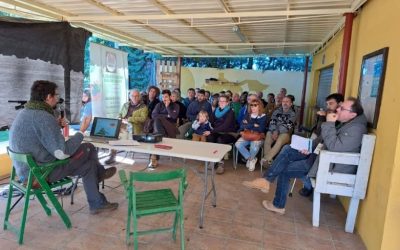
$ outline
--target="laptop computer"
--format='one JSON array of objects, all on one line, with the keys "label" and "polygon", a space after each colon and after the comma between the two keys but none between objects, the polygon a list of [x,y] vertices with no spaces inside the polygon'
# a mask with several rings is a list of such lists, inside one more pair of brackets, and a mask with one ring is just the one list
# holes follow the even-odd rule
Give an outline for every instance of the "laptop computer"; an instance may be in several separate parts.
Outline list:
[{"label": "laptop computer", "polygon": [[121,120],[119,119],[107,118],[99,117],[95,117],[93,121],[92,128],[91,126],[90,136],[84,138],[85,141],[92,142],[98,142],[107,143],[111,140],[117,140],[119,139],[119,135],[121,124]]}]

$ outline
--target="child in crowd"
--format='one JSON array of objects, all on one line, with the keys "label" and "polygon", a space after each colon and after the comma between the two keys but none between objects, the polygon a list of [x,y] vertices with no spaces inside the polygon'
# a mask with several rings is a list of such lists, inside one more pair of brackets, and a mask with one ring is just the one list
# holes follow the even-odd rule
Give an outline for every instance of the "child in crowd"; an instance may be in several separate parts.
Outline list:
[{"label": "child in crowd", "polygon": [[193,130],[192,140],[195,141],[201,141],[205,142],[206,140],[206,136],[210,133],[205,133],[207,132],[211,132],[213,128],[208,120],[209,120],[209,116],[207,112],[208,111],[201,110],[198,114],[197,119],[193,122],[192,127],[194,131]]}]

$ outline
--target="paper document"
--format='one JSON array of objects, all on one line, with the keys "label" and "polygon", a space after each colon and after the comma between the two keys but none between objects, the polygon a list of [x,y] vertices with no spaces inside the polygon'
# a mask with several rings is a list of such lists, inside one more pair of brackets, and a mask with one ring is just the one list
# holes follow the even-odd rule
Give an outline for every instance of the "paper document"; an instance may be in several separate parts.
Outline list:
[{"label": "paper document", "polygon": [[138,141],[130,139],[119,139],[121,140],[109,141],[109,144],[112,146],[138,146],[141,144]]},{"label": "paper document", "polygon": [[294,149],[299,150],[308,150],[308,152],[312,152],[312,140],[309,138],[302,137],[297,135],[292,135],[291,142],[290,146]]}]

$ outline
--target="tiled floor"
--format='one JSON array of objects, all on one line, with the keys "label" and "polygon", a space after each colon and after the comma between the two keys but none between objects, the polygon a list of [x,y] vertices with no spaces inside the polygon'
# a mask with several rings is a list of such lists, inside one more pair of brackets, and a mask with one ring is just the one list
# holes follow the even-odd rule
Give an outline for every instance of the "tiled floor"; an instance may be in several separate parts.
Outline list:
[{"label": "tiled floor", "polygon": [[[231,159],[225,162],[225,174],[216,177],[217,193],[217,208],[212,207],[209,199],[206,204],[204,228],[200,230],[198,223],[202,182],[192,171],[188,171],[188,188],[185,194],[185,229],[186,249],[308,249],[365,249],[360,237],[356,234],[349,234],[344,232],[345,212],[338,201],[327,197],[322,198],[321,224],[319,228],[313,228],[311,223],[312,203],[309,199],[301,197],[295,192],[292,198],[288,198],[285,215],[281,216],[265,210],[260,203],[264,199],[272,199],[274,190],[267,195],[256,190],[249,190],[241,185],[242,180],[250,180],[260,176],[260,171],[249,172],[245,167],[240,165],[236,171],[232,168]],[[69,204],[69,196],[64,198],[64,207],[69,215],[73,225],[71,230],[67,230],[57,215],[47,217],[37,201],[33,199],[29,209],[24,244],[20,247],[16,242],[16,236],[8,231],[0,230],[0,249],[133,249],[133,245],[125,246],[125,227],[127,204],[117,175],[110,180],[106,181],[106,186],[103,192],[110,201],[119,202],[120,206],[116,211],[97,215],[90,215],[82,185],[80,185],[76,193],[74,206]],[[179,241],[173,242],[169,233],[164,234],[141,236],[139,240],[139,249],[180,249]],[[174,168],[185,165],[200,169],[204,166],[202,162],[188,161],[184,163],[179,159],[162,158],[160,162],[160,167],[155,171],[160,171]],[[139,228],[147,228],[154,226],[167,225],[172,222],[172,216],[168,215],[145,217],[139,220]],[[137,154],[134,165],[119,163],[117,168],[133,171],[140,171],[144,169],[147,162],[144,155]],[[5,199],[0,197],[0,220],[4,220]],[[21,210],[22,202],[14,210],[12,220],[17,221]]]}]

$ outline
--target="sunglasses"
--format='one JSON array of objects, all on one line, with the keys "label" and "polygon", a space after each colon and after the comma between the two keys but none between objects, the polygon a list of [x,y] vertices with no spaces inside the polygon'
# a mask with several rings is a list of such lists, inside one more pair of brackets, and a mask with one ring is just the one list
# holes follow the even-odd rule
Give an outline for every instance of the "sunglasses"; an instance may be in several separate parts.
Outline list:
[{"label": "sunglasses", "polygon": [[260,105],[257,104],[250,104],[250,107],[256,107]]}]

